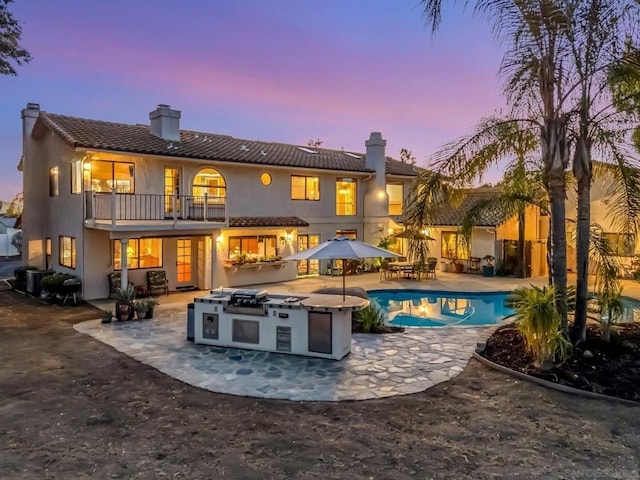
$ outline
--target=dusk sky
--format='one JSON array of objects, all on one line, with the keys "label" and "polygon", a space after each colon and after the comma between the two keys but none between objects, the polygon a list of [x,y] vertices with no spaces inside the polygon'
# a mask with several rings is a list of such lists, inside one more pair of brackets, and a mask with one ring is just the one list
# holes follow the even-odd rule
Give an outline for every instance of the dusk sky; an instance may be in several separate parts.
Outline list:
[{"label": "dusk sky", "polygon": [[44,111],[114,122],[149,124],[148,113],[162,102],[182,111],[181,128],[245,138],[305,145],[311,139],[323,139],[323,147],[362,151],[370,132],[379,130],[387,141],[387,154],[398,159],[401,147],[410,149],[422,165],[439,146],[469,131],[480,118],[503,106],[498,69],[502,51],[492,38],[484,19],[457,9],[447,12],[438,35],[425,28],[417,0],[186,0],[17,0],[9,7],[23,26],[23,43],[33,56],[32,63],[20,68],[17,77],[0,76],[0,200],[10,201],[22,188],[21,174],[16,169],[21,153],[21,110],[29,102],[39,103]]}]

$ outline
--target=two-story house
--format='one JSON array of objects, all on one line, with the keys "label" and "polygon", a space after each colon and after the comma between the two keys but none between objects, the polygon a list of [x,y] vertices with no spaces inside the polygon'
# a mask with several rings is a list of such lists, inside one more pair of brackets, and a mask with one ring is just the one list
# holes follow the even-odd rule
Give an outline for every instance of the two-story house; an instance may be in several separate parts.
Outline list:
[{"label": "two-story house", "polygon": [[130,125],[60,115],[41,111],[38,104],[29,103],[23,111],[23,154],[19,167],[23,174],[23,263],[75,274],[83,281],[84,299],[105,298],[108,294],[108,273],[121,270],[122,279],[144,286],[148,270],[165,270],[171,289],[247,285],[290,280],[302,275],[325,273],[327,265],[320,262],[285,262],[278,259],[344,233],[376,244],[402,212],[403,202],[415,173],[414,166],[386,157],[386,141],[375,131],[365,143],[366,153],[240,139],[229,136],[180,129],[180,112],[162,104],[149,114],[150,125]]}]

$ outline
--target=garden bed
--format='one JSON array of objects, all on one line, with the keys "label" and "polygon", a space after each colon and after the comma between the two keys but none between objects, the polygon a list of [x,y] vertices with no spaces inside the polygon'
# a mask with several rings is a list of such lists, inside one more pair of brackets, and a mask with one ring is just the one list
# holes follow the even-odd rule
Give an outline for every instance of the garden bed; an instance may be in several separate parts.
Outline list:
[{"label": "garden bed", "polygon": [[485,351],[481,354],[489,360],[504,367],[555,383],[578,389],[640,402],[640,325],[639,323],[617,325],[617,334],[612,334],[611,342],[604,342],[598,326],[588,326],[587,331],[587,340],[574,348],[572,357],[563,364],[547,370],[542,370],[534,365],[532,357],[525,351],[523,339],[513,324],[502,326],[488,339]]}]

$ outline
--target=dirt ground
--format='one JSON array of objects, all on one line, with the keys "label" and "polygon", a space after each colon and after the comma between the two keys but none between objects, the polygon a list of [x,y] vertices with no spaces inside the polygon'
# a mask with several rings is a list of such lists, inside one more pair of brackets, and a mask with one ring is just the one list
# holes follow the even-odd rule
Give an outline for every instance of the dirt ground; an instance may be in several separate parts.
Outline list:
[{"label": "dirt ground", "polygon": [[579,398],[513,379],[472,361],[462,374],[453,380],[418,394],[375,401],[324,403],[263,400],[211,393],[181,383],[73,330],[73,323],[100,316],[89,306],[70,307],[50,306],[7,290],[0,292],[0,479],[80,479],[84,478],[149,479],[480,479],[499,478],[627,479],[640,478],[640,408]]}]

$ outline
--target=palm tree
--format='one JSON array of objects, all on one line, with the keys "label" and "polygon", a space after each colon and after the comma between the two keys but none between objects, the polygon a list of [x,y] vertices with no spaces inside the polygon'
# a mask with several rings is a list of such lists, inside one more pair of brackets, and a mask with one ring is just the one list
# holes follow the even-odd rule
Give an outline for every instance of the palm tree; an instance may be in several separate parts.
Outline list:
[{"label": "palm tree", "polygon": [[[552,226],[552,275],[556,297],[556,306],[564,329],[567,325],[567,270],[565,218],[565,206],[566,188],[565,175],[569,162],[569,151],[566,139],[567,118],[565,112],[565,95],[563,89],[566,80],[563,62],[569,50],[565,33],[569,23],[567,13],[555,2],[544,0],[517,1],[495,0],[476,0],[475,5],[476,10],[486,15],[491,23],[496,38],[506,44],[507,50],[503,58],[501,69],[506,81],[504,91],[508,102],[516,113],[524,113],[524,118],[533,120],[540,125],[539,140],[545,181],[549,195]],[[441,19],[441,0],[422,0],[426,22],[436,29]],[[519,118],[514,114],[510,118]]]}]

